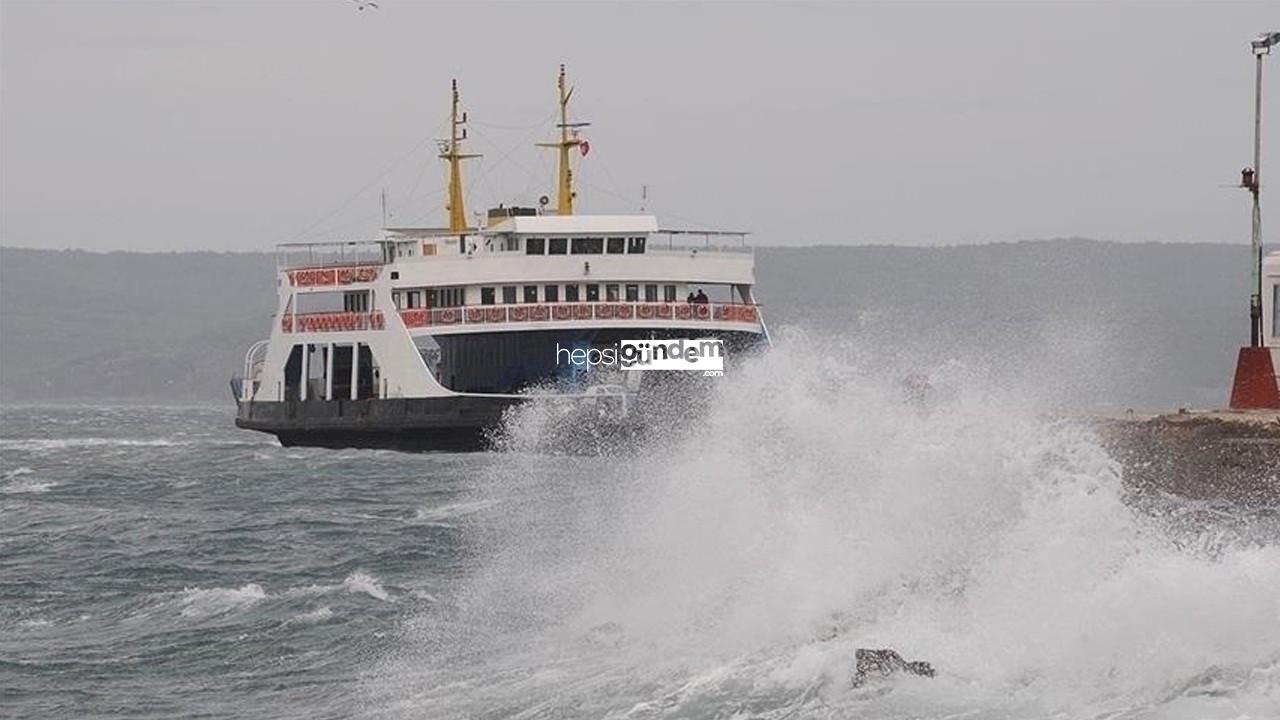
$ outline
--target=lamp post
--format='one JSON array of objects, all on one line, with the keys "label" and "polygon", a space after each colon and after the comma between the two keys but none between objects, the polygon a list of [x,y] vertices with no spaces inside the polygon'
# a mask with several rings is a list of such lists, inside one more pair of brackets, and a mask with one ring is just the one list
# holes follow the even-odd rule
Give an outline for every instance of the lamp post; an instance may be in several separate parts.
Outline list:
[{"label": "lamp post", "polygon": [[1252,168],[1246,168],[1242,175],[1241,186],[1249,190],[1252,198],[1252,228],[1251,232],[1252,274],[1250,309],[1251,327],[1251,347],[1262,346],[1262,267],[1263,254],[1261,238],[1261,219],[1259,199],[1260,177],[1260,142],[1262,99],[1262,57],[1269,54],[1272,46],[1280,44],[1280,32],[1268,32],[1260,35],[1250,43],[1256,62],[1255,93],[1254,154]]}]

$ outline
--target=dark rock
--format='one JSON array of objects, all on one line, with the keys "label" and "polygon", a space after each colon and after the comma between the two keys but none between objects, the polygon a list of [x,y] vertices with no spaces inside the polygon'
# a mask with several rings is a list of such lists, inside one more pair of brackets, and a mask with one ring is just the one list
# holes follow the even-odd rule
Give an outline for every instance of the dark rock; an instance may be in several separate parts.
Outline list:
[{"label": "dark rock", "polygon": [[861,686],[870,679],[884,678],[900,672],[926,677],[935,677],[935,670],[929,662],[921,661],[906,661],[893,649],[868,649],[860,648],[855,651],[855,670],[852,682],[855,687]]}]

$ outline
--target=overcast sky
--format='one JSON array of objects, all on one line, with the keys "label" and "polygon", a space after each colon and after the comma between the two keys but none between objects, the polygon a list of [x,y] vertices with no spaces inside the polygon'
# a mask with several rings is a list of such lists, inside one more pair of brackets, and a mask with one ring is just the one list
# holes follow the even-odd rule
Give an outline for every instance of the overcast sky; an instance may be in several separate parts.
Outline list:
[{"label": "overcast sky", "polygon": [[[472,122],[469,151],[485,154],[467,167],[469,213],[503,201],[529,203],[555,188],[552,152],[532,145],[551,136],[557,63],[569,65],[576,118],[590,122],[591,153],[580,162],[580,212],[635,212],[644,186],[662,225],[752,230],[757,244],[942,244],[1078,236],[1127,241],[1248,242],[1247,195],[1227,187],[1251,158],[1253,67],[1247,42],[1261,31],[1280,29],[1280,7],[1263,3],[958,3],[452,4],[384,0],[362,11],[350,0],[133,3],[0,0],[0,244],[101,249],[267,249],[281,240],[368,237],[381,225],[380,193],[388,191],[393,224],[442,224],[445,171],[433,141],[444,134],[450,78],[458,78]],[[1268,60],[1263,178],[1280,171],[1280,57]],[[1280,192],[1263,207],[1272,239],[1280,226]]]}]

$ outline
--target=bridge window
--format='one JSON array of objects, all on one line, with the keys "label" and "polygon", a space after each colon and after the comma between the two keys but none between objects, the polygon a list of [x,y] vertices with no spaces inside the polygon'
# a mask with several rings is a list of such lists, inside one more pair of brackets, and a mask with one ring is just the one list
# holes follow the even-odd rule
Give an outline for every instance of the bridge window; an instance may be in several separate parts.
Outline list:
[{"label": "bridge window", "polygon": [[486,305],[491,305],[495,304],[495,287],[481,287],[481,304]]},{"label": "bridge window", "polygon": [[559,286],[554,284],[544,285],[544,302],[559,302]]},{"label": "bridge window", "polygon": [[677,298],[677,292],[676,285],[670,284],[664,286],[664,302],[675,302]]},{"label": "bridge window", "polygon": [[658,284],[645,284],[645,302],[656,302],[658,299]]},{"label": "bridge window", "polygon": [[630,254],[642,254],[645,252],[646,238],[642,236],[628,238],[628,245],[627,252]]},{"label": "bridge window", "polygon": [[597,238],[574,238],[572,241],[571,254],[602,254],[604,242],[603,238],[595,237]]},{"label": "bridge window", "polygon": [[568,302],[575,302],[579,301],[579,286],[576,284],[565,284],[565,300]]},{"label": "bridge window", "polygon": [[586,284],[586,300],[589,302],[597,302],[600,298],[599,284]]},{"label": "bridge window", "polygon": [[612,237],[607,240],[608,247],[606,251],[610,254],[623,254],[625,247],[625,238],[617,237]]},{"label": "bridge window", "polygon": [[548,254],[553,255],[562,255],[567,254],[568,246],[568,238],[550,238],[548,241]]},{"label": "bridge window", "polygon": [[635,302],[639,300],[639,286],[636,284],[627,284],[625,288],[625,299],[629,302]]},{"label": "bridge window", "polygon": [[619,284],[606,284],[606,300],[610,302],[615,302],[619,300]]},{"label": "bridge window", "polygon": [[545,246],[545,238],[528,238],[526,241],[526,255],[540,255],[544,254]]},{"label": "bridge window", "polygon": [[516,286],[503,286],[502,290],[503,294],[503,304],[512,304],[516,303]]},{"label": "bridge window", "polygon": [[525,303],[536,303],[538,300],[538,289],[536,285],[527,285],[523,287],[523,299]]}]

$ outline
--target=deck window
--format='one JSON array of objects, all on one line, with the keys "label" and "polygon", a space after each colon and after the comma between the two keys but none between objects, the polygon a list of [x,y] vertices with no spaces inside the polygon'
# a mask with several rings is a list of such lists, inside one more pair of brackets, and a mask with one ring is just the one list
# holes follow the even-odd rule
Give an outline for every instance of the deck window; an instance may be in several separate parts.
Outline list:
[{"label": "deck window", "polygon": [[516,286],[503,286],[502,290],[503,292],[503,304],[512,304],[516,303]]},{"label": "deck window", "polygon": [[544,301],[550,303],[559,301],[559,286],[554,284],[544,285]]},{"label": "deck window", "polygon": [[639,299],[639,285],[635,284],[627,284],[625,287],[625,300],[629,302],[637,302]]},{"label": "deck window", "polygon": [[580,300],[579,291],[579,286],[576,284],[565,284],[565,298],[566,302],[576,302]]},{"label": "deck window", "polygon": [[1272,319],[1273,328],[1272,335],[1276,338],[1280,339],[1280,284],[1276,284],[1273,287]]},{"label": "deck window", "polygon": [[645,284],[645,302],[656,302],[658,299],[658,284]]},{"label": "deck window", "polygon": [[565,255],[568,251],[568,239],[563,237],[559,238],[550,238],[548,241],[548,254],[553,255]]},{"label": "deck window", "polygon": [[607,239],[607,252],[610,254],[623,254],[625,247],[625,238],[617,237],[612,237]]},{"label": "deck window", "polygon": [[619,290],[619,284],[606,284],[606,300],[610,302],[615,302],[620,299]]},{"label": "deck window", "polygon": [[538,289],[536,285],[525,285],[523,288],[523,301],[526,303],[538,303]]},{"label": "deck window", "polygon": [[571,254],[602,254],[604,242],[603,238],[595,237],[597,238],[573,238],[571,248]]},{"label": "deck window", "polygon": [[642,254],[645,252],[646,238],[642,236],[628,238],[628,245],[627,252],[630,254]]},{"label": "deck window", "polygon": [[599,284],[586,284],[586,300],[589,302],[597,302],[600,298]]},{"label": "deck window", "polygon": [[544,254],[545,248],[545,238],[528,238],[526,241],[526,255],[540,255]]},{"label": "deck window", "polygon": [[430,289],[426,291],[427,299],[426,307],[458,307],[464,305],[465,293],[463,287],[447,287]]},{"label": "deck window", "polygon": [[358,291],[354,292],[346,292],[343,297],[344,311],[349,313],[356,312],[367,312],[369,308],[369,295],[367,291]]},{"label": "deck window", "polygon": [[502,238],[501,247],[502,251],[518,251],[520,247],[520,238],[513,235],[507,235]]},{"label": "deck window", "polygon": [[495,287],[481,287],[481,304],[486,305],[491,305],[495,304]]},{"label": "deck window", "polygon": [[677,298],[677,290],[676,285],[670,284],[664,286],[664,302],[675,302]]}]

